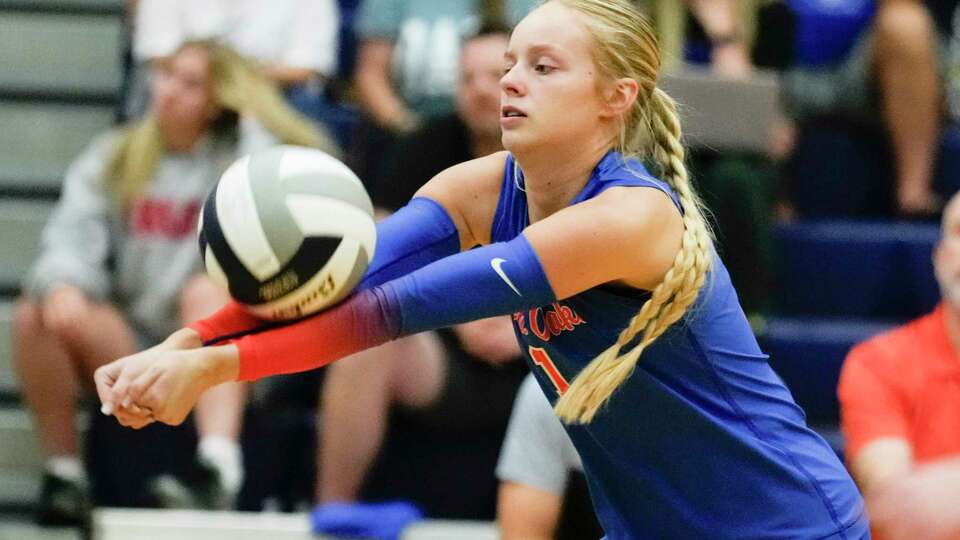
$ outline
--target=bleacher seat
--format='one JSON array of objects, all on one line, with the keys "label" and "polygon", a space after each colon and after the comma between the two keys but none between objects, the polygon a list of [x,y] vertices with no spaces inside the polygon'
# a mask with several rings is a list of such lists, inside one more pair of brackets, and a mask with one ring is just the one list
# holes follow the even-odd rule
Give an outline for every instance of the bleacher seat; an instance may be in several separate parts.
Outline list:
[{"label": "bleacher seat", "polygon": [[847,353],[854,345],[874,335],[890,328],[890,324],[867,321],[850,321],[803,318],[796,319],[782,318],[772,318],[766,322],[758,335],[765,352],[770,355],[770,364],[787,385],[797,402],[805,411],[808,423],[813,426],[837,426],[839,419],[839,408],[836,391],[840,370]]},{"label": "bleacher seat", "polygon": [[121,18],[70,14],[31,13],[11,12],[0,18],[0,82],[0,89],[11,90],[107,94],[115,95],[120,83],[120,53],[122,41]]},{"label": "bleacher seat", "polygon": [[94,135],[110,127],[113,120],[113,108],[102,105],[77,105],[43,102],[0,102],[0,162],[0,188],[13,188],[29,192],[33,187],[43,191],[58,190],[67,167],[86,146]]},{"label": "bleacher seat", "polygon": [[[787,171],[789,179],[788,196],[799,215],[806,219],[816,219],[845,217],[872,218],[893,216],[892,206],[894,198],[895,170],[892,147],[888,137],[878,126],[861,126],[830,119],[804,123],[799,127],[796,146]],[[954,125],[946,128],[942,133],[934,171],[934,189],[945,200],[960,189],[960,126]]]},{"label": "bleacher seat", "polygon": [[0,396],[5,395],[12,395],[15,391],[17,385],[12,366],[12,346],[11,309],[12,307],[10,302],[5,300],[0,300]]},{"label": "bleacher seat", "polygon": [[48,12],[59,13],[63,12],[74,13],[78,12],[89,13],[103,13],[119,15],[124,8],[125,0],[0,0],[0,9],[11,11],[16,10],[22,10],[26,7],[30,8],[29,11],[38,12]]},{"label": "bleacher seat", "polygon": [[779,79],[771,73],[759,71],[746,80],[719,77],[707,70],[689,69],[663,73],[658,83],[681,105],[679,109],[686,143],[695,147],[752,152],[763,154],[767,150],[771,126],[779,112]]},{"label": "bleacher seat", "polygon": [[846,221],[819,221],[780,226],[775,231],[778,253],[778,282],[775,292],[778,309],[784,314],[865,318],[874,318],[903,321],[931,310],[938,300],[939,294],[932,268],[932,250],[939,236],[939,227],[931,224]]},{"label": "bleacher seat", "polygon": [[0,409],[0,477],[0,508],[15,508],[26,509],[34,499],[38,491],[42,458],[28,413],[21,408],[3,405]]},{"label": "bleacher seat", "polygon": [[17,288],[22,277],[38,253],[42,229],[53,207],[52,203],[45,201],[14,199],[0,199],[0,254],[3,254],[0,266],[0,289],[12,290]]}]

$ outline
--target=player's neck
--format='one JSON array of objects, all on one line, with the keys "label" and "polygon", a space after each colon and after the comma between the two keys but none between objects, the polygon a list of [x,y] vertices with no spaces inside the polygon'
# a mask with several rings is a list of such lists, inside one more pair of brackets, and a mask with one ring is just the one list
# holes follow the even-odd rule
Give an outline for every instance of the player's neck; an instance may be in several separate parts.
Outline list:
[{"label": "player's neck", "polygon": [[575,148],[553,148],[514,154],[523,172],[530,222],[539,221],[568,206],[575,196],[580,193],[588,181],[593,170],[608,150],[606,145],[594,145]]}]

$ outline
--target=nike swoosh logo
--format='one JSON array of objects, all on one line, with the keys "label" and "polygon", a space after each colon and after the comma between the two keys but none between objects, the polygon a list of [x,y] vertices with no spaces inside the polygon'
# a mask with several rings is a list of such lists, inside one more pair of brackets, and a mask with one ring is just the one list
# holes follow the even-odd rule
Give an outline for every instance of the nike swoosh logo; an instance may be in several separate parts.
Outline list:
[{"label": "nike swoosh logo", "polygon": [[523,296],[505,273],[501,267],[504,262],[506,262],[505,259],[499,258],[493,258],[490,263],[493,269],[498,275],[518,296]]}]

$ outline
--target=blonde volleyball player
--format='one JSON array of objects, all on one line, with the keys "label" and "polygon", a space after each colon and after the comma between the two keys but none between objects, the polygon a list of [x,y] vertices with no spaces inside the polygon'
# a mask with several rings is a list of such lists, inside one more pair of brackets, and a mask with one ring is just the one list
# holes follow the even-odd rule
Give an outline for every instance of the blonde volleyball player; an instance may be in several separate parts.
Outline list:
[{"label": "blonde volleyball player", "polygon": [[[647,21],[628,0],[550,0],[523,19],[512,35],[501,85],[503,152],[455,166],[432,179],[409,204],[379,226],[377,255],[357,293],[337,307],[291,325],[268,329],[235,304],[172,335],[163,346],[113,363],[97,371],[98,388],[106,410],[134,428],[154,420],[180,423],[206,388],[225,382],[313,368],[396,337],[485,317],[512,313],[516,336],[544,392],[554,404],[581,457],[599,519],[608,538],[860,539],[870,537],[861,498],[854,484],[827,444],[805,426],[803,414],[767,363],[747,323],[723,265],[717,256],[685,167],[675,104],[656,84],[660,61],[657,43]],[[659,177],[647,172],[640,159],[649,159]]]}]

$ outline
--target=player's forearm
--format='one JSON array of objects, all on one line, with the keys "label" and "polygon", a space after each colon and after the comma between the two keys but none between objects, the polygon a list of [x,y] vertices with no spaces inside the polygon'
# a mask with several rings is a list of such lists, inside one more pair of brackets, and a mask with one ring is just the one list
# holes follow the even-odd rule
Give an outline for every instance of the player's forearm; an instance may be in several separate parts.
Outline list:
[{"label": "player's forearm", "polygon": [[275,327],[260,333],[249,334],[233,342],[238,352],[236,380],[251,381],[272,375],[305,371],[317,368],[354,353],[376,346],[399,336],[400,312],[395,299],[388,297],[388,293],[379,287],[359,292],[336,307],[288,325]]},{"label": "player's forearm", "polygon": [[[241,304],[235,301],[230,301],[223,307],[207,318],[193,322],[182,330],[194,333],[204,345],[226,342],[245,333],[264,326],[267,322],[253,315]],[[187,334],[182,334],[181,337],[190,336]]]},{"label": "player's forearm", "polygon": [[187,327],[178,330],[171,334],[162,344],[162,346],[177,349],[191,349],[198,348],[203,346],[203,341],[199,332],[191,328]]},{"label": "player's forearm", "polygon": [[509,242],[497,243],[447,257],[398,279],[359,292],[337,307],[300,321],[246,336],[235,341],[239,351],[239,379],[252,380],[271,375],[312,369],[395,338],[487,317],[510,314],[555,301],[555,295],[529,242],[522,236]]},{"label": "player's forearm", "polygon": [[[457,253],[460,249],[459,234],[450,217],[440,205],[430,199],[419,197],[377,224],[377,244],[374,257],[362,281],[358,286],[357,291],[368,289],[405,275],[444,257]],[[208,318],[196,321],[180,332],[180,338],[198,336],[201,343],[209,345],[224,343],[253,331],[259,331],[277,325],[254,316],[238,302],[231,302]]]}]

